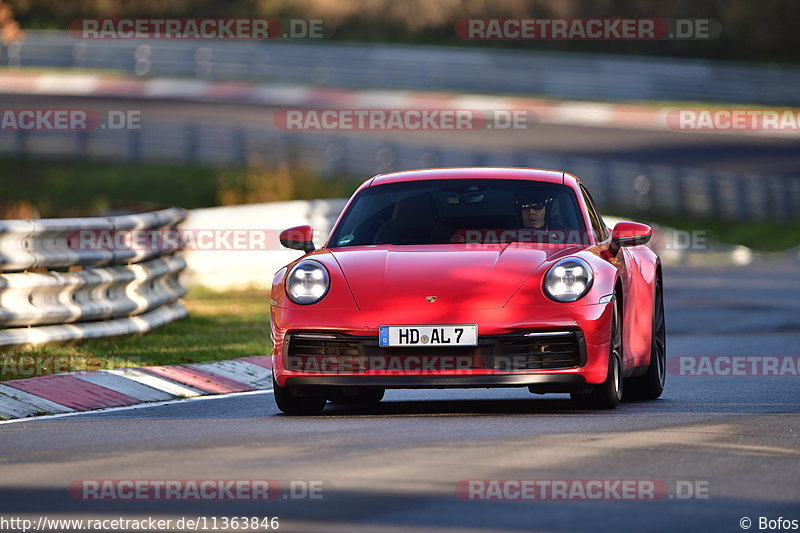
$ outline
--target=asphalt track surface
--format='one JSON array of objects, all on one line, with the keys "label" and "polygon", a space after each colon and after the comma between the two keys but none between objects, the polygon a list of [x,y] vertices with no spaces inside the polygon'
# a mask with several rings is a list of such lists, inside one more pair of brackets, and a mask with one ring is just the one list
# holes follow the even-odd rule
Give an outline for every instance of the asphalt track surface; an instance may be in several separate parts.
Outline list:
[{"label": "asphalt track surface", "polygon": [[[674,132],[543,124],[538,124],[525,131],[480,130],[476,131],[449,131],[337,132],[330,134],[336,137],[371,138],[379,137],[389,142],[398,142],[426,146],[468,148],[484,151],[532,152],[651,164],[705,168],[709,170],[761,175],[800,175],[800,140],[796,138],[780,138],[747,134]],[[1,95],[0,109],[91,109],[103,114],[107,110],[129,110],[141,112],[143,135],[159,121],[186,120],[219,124],[225,128],[235,125],[274,128],[273,120],[274,108],[249,104],[232,104],[132,99],[68,97],[40,95]]]},{"label": "asphalt track surface", "polygon": [[[612,412],[579,411],[565,395],[535,396],[522,389],[421,391],[391,391],[378,407],[359,410],[329,406],[321,417],[288,417],[278,413],[268,392],[0,425],[0,517],[61,518],[279,516],[281,532],[397,532],[572,531],[576,532],[697,531],[741,532],[740,519],[749,517],[756,532],[760,517],[800,519],[800,377],[680,377],[669,374],[665,394],[657,402],[624,403]],[[800,344],[800,275],[796,261],[746,267],[665,269],[665,293],[669,358],[687,355],[797,355]],[[252,502],[80,502],[67,493],[71,482],[84,479],[229,479],[324,480],[323,500]],[[664,482],[673,496],[655,501],[466,501],[455,495],[456,482],[469,479],[632,479]],[[678,487],[707,487],[707,498],[681,499]]]}]

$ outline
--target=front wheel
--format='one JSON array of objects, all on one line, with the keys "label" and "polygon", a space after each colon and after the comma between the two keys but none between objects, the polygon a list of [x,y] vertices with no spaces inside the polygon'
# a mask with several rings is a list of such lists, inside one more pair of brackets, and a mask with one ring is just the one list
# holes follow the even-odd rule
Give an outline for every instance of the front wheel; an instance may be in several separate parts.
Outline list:
[{"label": "front wheel", "polygon": [[647,371],[643,376],[628,379],[626,385],[626,399],[647,400],[657,399],[663,393],[666,373],[666,349],[665,318],[663,302],[663,288],[661,279],[657,278],[655,282],[652,334],[650,360]]},{"label": "front wheel", "polygon": [[606,380],[602,384],[594,386],[593,391],[586,393],[571,393],[571,397],[581,408],[590,409],[611,409],[619,405],[622,398],[623,383],[622,372],[622,325],[620,308],[621,302],[619,297],[615,296],[612,311],[612,323],[611,327],[608,371]]},{"label": "front wheel", "polygon": [[279,386],[273,376],[273,389],[275,401],[279,410],[288,415],[297,415],[304,416],[321,414],[324,409],[327,400],[323,396],[317,395],[306,395],[300,394],[286,387]]}]

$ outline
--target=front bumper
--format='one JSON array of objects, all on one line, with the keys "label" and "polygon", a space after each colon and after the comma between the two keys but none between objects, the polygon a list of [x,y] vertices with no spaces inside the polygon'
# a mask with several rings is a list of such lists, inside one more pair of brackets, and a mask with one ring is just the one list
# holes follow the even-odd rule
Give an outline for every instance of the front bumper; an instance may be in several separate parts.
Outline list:
[{"label": "front bumper", "polygon": [[[281,386],[309,388],[328,387],[425,388],[531,387],[534,392],[570,392],[585,389],[589,385],[602,383],[607,378],[611,305],[605,304],[557,305],[538,308],[524,308],[493,310],[448,310],[430,317],[419,310],[394,310],[372,311],[271,306],[271,331],[273,342],[273,365],[276,382]],[[472,353],[473,364],[444,368],[373,368],[361,366],[356,362],[352,368],[338,367],[333,372],[319,367],[310,370],[296,364],[298,353],[290,353],[290,339],[300,334],[312,332],[359,339],[363,341],[357,351],[342,353],[353,357],[375,355],[379,326],[385,324],[471,324],[478,324],[479,346],[487,339],[519,335],[524,332],[538,332],[573,331],[580,340],[581,358],[573,364],[505,366],[495,364],[485,357],[479,361]],[[456,353],[426,352],[417,348],[403,350],[399,357],[413,357],[417,355],[460,355]],[[325,356],[331,352],[319,352]]]},{"label": "front bumper", "polygon": [[371,375],[302,376],[286,377],[285,387],[301,387],[306,390],[349,387],[410,389],[459,388],[484,388],[529,386],[534,392],[580,392],[587,388],[586,378],[579,374],[539,374],[508,373],[488,375],[403,375],[399,376],[383,375],[379,376]]}]

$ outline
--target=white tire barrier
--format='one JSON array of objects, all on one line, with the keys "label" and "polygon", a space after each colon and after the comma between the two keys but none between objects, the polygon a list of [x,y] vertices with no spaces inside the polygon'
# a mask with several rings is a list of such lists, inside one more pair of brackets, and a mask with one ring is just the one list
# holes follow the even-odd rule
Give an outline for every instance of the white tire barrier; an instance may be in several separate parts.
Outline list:
[{"label": "white tire barrier", "polygon": [[35,327],[29,328],[13,328],[0,331],[0,346],[35,344],[80,340],[103,337],[143,333],[187,316],[187,312],[181,303],[177,302],[157,308],[151,312],[136,316],[105,321]]},{"label": "white tire barrier", "polygon": [[179,257],[169,256],[134,265],[90,269],[66,273],[57,272],[0,274],[0,326],[28,326],[50,324],[61,324],[114,318],[141,314],[177,300],[185,294],[185,290],[178,281],[177,276],[185,267],[185,261]]},{"label": "white tire barrier", "polygon": [[[66,341],[143,332],[186,316],[186,312],[179,300],[187,292],[178,278],[187,265],[183,258],[162,247],[128,247],[76,246],[75,238],[80,230],[87,230],[91,236],[103,232],[139,230],[157,232],[174,229],[185,217],[185,211],[176,207],[148,213],[107,217],[0,221],[0,329],[0,346]],[[84,269],[73,271],[76,266]]]},{"label": "white tire barrier", "polygon": [[164,254],[156,249],[127,249],[113,250],[81,249],[69,241],[81,230],[87,230],[91,232],[130,230],[161,230],[172,229],[185,219],[185,211],[176,207],[148,213],[108,217],[45,219],[0,221],[0,267],[1,271],[78,266],[99,266],[111,264],[135,263]]}]

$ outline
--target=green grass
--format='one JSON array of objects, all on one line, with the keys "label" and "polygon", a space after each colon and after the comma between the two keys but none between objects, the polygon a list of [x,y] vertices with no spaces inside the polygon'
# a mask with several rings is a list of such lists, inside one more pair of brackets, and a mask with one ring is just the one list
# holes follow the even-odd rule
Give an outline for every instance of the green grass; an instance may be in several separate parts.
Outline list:
[{"label": "green grass", "polygon": [[0,218],[92,216],[112,208],[143,210],[165,205],[192,208],[302,199],[348,197],[366,177],[318,178],[300,168],[243,168],[223,169],[201,166],[161,164],[123,164],[107,162],[85,162],[74,160],[40,160],[0,158]]},{"label": "green grass", "polygon": [[[759,251],[774,252],[781,251],[800,246],[800,224],[774,221],[763,221],[759,222],[722,220],[718,219],[692,219],[648,214],[646,219],[639,217],[642,221],[669,227],[684,231],[707,231],[709,239],[727,244],[740,244]],[[631,216],[620,213],[618,216]]]},{"label": "green grass", "polygon": [[85,364],[89,370],[129,366],[184,364],[266,354],[270,353],[268,326],[269,294],[265,291],[216,293],[199,288],[191,290],[184,300],[190,316],[141,335],[106,338],[67,344],[8,349],[0,351],[0,364],[4,365],[4,371],[0,370],[0,380],[21,378],[17,363],[18,359],[10,356],[73,356],[61,360],[77,366],[70,367],[80,371]]}]

